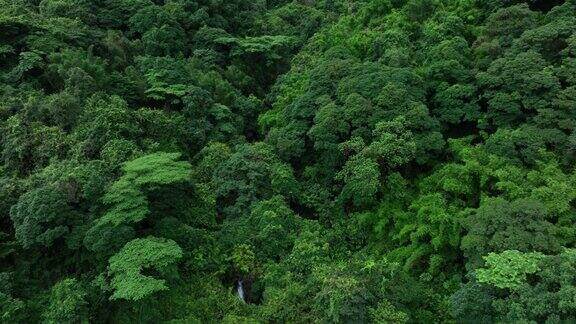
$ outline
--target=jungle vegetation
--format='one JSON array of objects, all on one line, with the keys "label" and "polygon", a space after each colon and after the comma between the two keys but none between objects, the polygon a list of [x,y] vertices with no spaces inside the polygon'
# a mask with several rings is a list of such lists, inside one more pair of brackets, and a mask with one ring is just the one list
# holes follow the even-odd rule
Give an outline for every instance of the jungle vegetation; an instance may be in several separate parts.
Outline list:
[{"label": "jungle vegetation", "polygon": [[576,0],[0,0],[0,323],[574,323],[576,317]]}]

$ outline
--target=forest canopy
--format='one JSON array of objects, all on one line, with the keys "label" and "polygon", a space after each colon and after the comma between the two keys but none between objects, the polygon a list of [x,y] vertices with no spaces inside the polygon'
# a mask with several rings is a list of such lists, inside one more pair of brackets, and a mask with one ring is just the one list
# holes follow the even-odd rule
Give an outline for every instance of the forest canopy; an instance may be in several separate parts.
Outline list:
[{"label": "forest canopy", "polygon": [[0,0],[0,323],[573,323],[576,315],[576,0]]}]

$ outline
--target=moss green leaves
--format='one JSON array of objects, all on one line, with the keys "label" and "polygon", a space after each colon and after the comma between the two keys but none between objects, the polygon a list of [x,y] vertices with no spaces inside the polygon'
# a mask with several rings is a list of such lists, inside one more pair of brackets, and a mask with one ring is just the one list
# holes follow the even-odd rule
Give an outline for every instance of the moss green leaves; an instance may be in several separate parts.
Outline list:
[{"label": "moss green leaves", "polygon": [[50,300],[48,308],[42,315],[43,318],[46,323],[88,323],[88,311],[87,292],[85,287],[75,278],[67,278],[55,284],[50,291]]},{"label": "moss green leaves", "polygon": [[16,232],[16,237],[23,247],[29,248],[37,244],[42,246],[49,247],[58,239],[69,233],[69,223],[75,214],[67,203],[67,198],[64,192],[54,186],[45,186],[30,191],[21,196],[17,204],[12,207],[10,213]]}]

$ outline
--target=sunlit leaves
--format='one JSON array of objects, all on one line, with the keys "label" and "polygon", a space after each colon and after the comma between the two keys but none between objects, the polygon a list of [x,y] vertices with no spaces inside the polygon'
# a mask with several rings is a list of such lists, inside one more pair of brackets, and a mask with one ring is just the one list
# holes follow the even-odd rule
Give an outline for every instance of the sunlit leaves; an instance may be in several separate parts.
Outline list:
[{"label": "sunlit leaves", "polygon": [[538,262],[545,256],[540,253],[522,253],[515,250],[508,250],[499,254],[491,253],[484,257],[486,264],[486,268],[479,269],[475,272],[479,282],[491,284],[499,288],[508,288],[512,289],[517,288],[526,281],[526,275],[536,273],[539,269]]},{"label": "sunlit leaves", "polygon": [[148,202],[143,190],[148,186],[156,186],[187,181],[190,177],[191,167],[189,163],[185,161],[176,161],[180,157],[180,153],[155,153],[138,158],[125,164],[123,168],[125,175],[123,176],[113,184],[104,197],[104,202],[112,207],[103,217],[98,220],[98,224],[102,225],[108,223],[116,226],[122,224],[138,222],[145,218],[148,213]]},{"label": "sunlit leaves", "polygon": [[109,273],[112,277],[111,282],[111,286],[115,290],[110,299],[124,299],[136,301],[144,298],[156,292],[168,289],[165,279],[158,279],[142,273],[143,270],[148,270],[152,269],[161,274],[166,273],[178,260],[182,258],[182,250],[174,241],[152,237],[131,240],[115,255],[109,259]]}]

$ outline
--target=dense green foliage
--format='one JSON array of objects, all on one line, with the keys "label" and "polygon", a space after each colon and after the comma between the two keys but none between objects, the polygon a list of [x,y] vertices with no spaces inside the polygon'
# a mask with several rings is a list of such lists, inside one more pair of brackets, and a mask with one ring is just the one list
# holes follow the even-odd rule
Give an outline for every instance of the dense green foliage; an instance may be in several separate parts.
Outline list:
[{"label": "dense green foliage", "polygon": [[0,323],[573,323],[576,317],[576,0],[0,0]]}]

